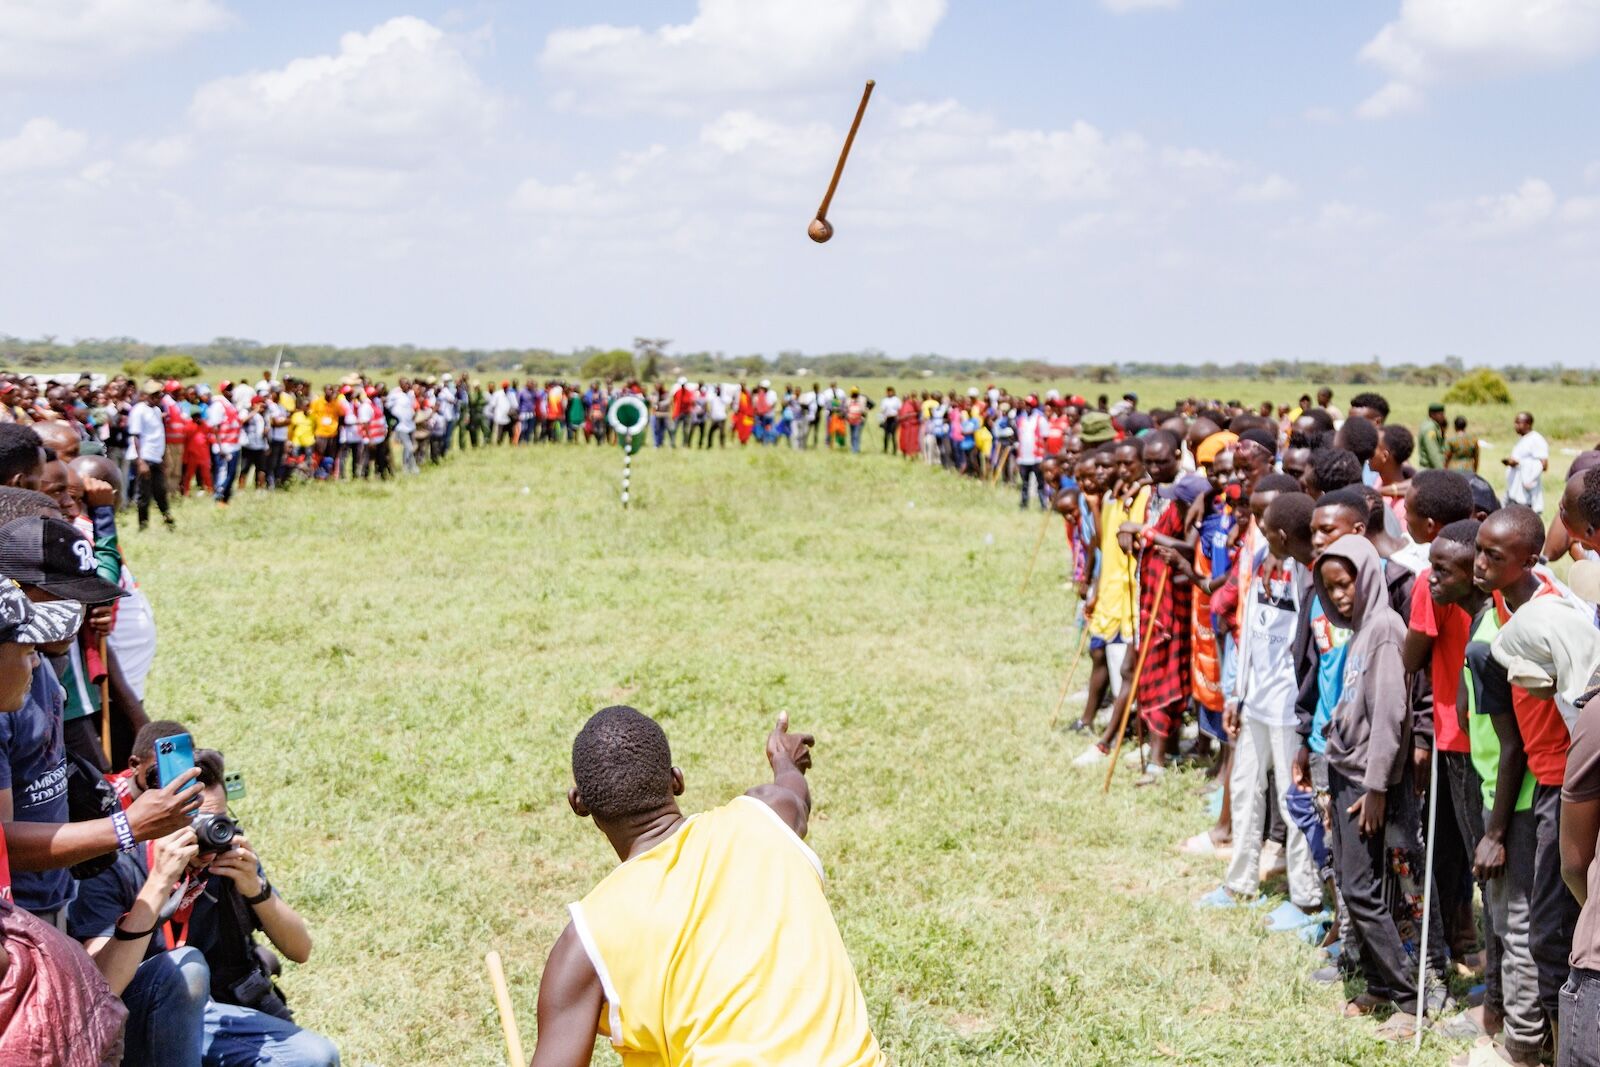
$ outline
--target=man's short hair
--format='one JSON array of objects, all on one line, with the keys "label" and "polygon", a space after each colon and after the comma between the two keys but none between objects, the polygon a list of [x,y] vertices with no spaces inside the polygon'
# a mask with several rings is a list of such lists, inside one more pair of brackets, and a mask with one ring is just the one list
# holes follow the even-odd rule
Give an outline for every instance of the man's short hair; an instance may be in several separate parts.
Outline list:
[{"label": "man's short hair", "polygon": [[1318,407],[1312,407],[1302,412],[1302,418],[1307,418],[1313,421],[1319,433],[1333,432],[1335,428],[1333,417],[1325,409]]},{"label": "man's short hair", "polygon": [[1474,518],[1464,518],[1448,524],[1436,534],[1435,542],[1442,542],[1474,548],[1481,522]]},{"label": "man's short hair", "polygon": [[1360,485],[1350,485],[1330,493],[1326,493],[1316,501],[1316,510],[1332,507],[1336,507],[1350,512],[1356,516],[1365,524],[1369,522],[1370,508],[1367,498]]},{"label": "man's short hair", "polygon": [[1506,528],[1516,539],[1518,544],[1531,553],[1540,553],[1544,547],[1546,533],[1544,524],[1538,513],[1523,505],[1511,504],[1501,508],[1483,522],[1485,526],[1491,523]]},{"label": "man's short hair", "polygon": [[658,809],[673,798],[672,761],[668,739],[658,723],[630,706],[614,705],[598,711],[587,721],[574,740],[572,753],[573,775],[580,798],[593,816],[607,821]]},{"label": "man's short hair", "polygon": [[59,506],[54,499],[39,492],[11,486],[0,485],[0,527],[15,519],[41,516],[60,517]]},{"label": "man's short hair", "polygon": [[1576,502],[1577,509],[1582,519],[1590,525],[1600,525],[1600,467],[1591,467],[1575,477],[1581,477],[1581,491]]},{"label": "man's short hair", "polygon": [[1174,453],[1178,452],[1181,446],[1178,437],[1169,431],[1158,428],[1142,435],[1142,451],[1148,451],[1154,444],[1165,444]]},{"label": "man's short hair", "polygon": [[1341,448],[1327,448],[1312,452],[1311,467],[1319,487],[1323,493],[1332,493],[1351,485],[1360,483],[1362,479],[1361,461],[1349,450]]},{"label": "man's short hair", "polygon": [[1373,422],[1357,415],[1346,419],[1340,431],[1343,446],[1353,453],[1364,464],[1369,463],[1377,448],[1379,440],[1378,426]]},{"label": "man's short hair", "polygon": [[0,424],[0,483],[8,482],[15,477],[35,469],[40,463],[40,450],[43,446],[42,440],[31,426],[9,422]]},{"label": "man's short hair", "polygon": [[1301,486],[1298,480],[1292,476],[1278,472],[1273,472],[1264,475],[1258,480],[1251,495],[1271,493],[1295,493],[1301,491]]},{"label": "man's short hair", "polygon": [[1378,412],[1386,421],[1390,411],[1389,403],[1382,395],[1375,392],[1362,392],[1351,398],[1349,404],[1350,409],[1363,408]]},{"label": "man's short hair", "polygon": [[177,721],[169,720],[156,720],[148,722],[140,728],[135,737],[130,755],[139,759],[142,763],[155,760],[155,742],[162,738],[188,733],[187,727]]},{"label": "man's short hair", "polygon": [[1239,440],[1244,441],[1249,441],[1264,449],[1270,459],[1277,454],[1277,441],[1275,436],[1270,430],[1257,426],[1247,428],[1239,433]]},{"label": "man's short hair", "polygon": [[1466,477],[1453,470],[1429,469],[1420,471],[1412,478],[1413,499],[1410,508],[1423,518],[1443,526],[1473,516],[1473,504],[1471,487]]},{"label": "man's short hair", "polygon": [[1486,515],[1496,513],[1500,508],[1501,504],[1492,486],[1484,478],[1475,474],[1469,477],[1469,485],[1473,493],[1474,511],[1483,511]]},{"label": "man's short hair", "polygon": [[1380,434],[1383,445],[1397,464],[1402,464],[1412,456],[1414,448],[1414,436],[1408,428],[1397,423],[1386,423],[1381,429]]},{"label": "man's short hair", "polygon": [[1299,490],[1280,493],[1267,507],[1263,517],[1264,523],[1281,531],[1288,537],[1309,539],[1311,517],[1316,505],[1310,496]]}]

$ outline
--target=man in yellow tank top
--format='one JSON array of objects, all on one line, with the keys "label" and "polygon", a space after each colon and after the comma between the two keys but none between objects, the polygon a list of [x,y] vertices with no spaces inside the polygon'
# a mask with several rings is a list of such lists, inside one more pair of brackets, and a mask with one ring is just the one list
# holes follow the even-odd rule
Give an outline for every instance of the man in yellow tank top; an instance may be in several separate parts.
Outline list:
[{"label": "man in yellow tank top", "polygon": [[541,983],[534,1067],[587,1067],[598,1034],[607,1037],[627,1067],[790,1065],[797,1067],[882,1067],[887,1063],[870,1029],[862,993],[825,897],[821,862],[804,842],[811,804],[805,773],[811,763],[812,736],[790,733],[783,714],[765,744],[774,779],[719,808],[685,818],[676,802],[685,785],[660,725],[631,707],[612,706],[593,715],[574,741],[571,807],[579,817],[591,817],[623,862],[582,900],[569,906],[571,920],[550,953]]}]

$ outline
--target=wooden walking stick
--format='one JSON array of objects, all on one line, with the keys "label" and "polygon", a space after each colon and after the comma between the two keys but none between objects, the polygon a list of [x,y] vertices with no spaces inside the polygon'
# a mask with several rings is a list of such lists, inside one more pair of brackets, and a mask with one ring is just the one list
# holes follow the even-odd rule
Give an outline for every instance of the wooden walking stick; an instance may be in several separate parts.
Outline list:
[{"label": "wooden walking stick", "polygon": [[1163,601],[1171,568],[1162,572],[1153,602],[1152,615],[1139,651],[1139,656],[1128,691],[1128,696],[1116,733],[1116,741],[1102,789],[1103,794],[1108,792],[1120,752],[1128,720],[1137,691],[1137,687],[1144,668],[1153,635],[1156,613]]},{"label": "wooden walking stick", "polygon": [[808,226],[808,235],[815,243],[826,243],[833,235],[833,229],[826,216],[872,92],[876,81],[868,79],[863,94],[837,163],[831,180],[814,219]]},{"label": "wooden walking stick", "polygon": [[1086,624],[1082,631],[1078,645],[1054,710],[1049,723],[1049,729],[1053,731],[1067,699],[1073,678],[1088,642],[1088,629]]},{"label": "wooden walking stick", "polygon": [[997,462],[992,470],[989,481],[992,486],[998,484],[1008,462],[1011,449],[1011,445],[1005,444],[1000,451]]},{"label": "wooden walking stick", "polygon": [[99,686],[101,709],[101,739],[106,768],[113,770],[112,760],[111,709],[109,695],[109,670],[107,640],[103,635],[99,640],[98,649],[102,664],[102,676]]},{"label": "wooden walking stick", "polygon": [[1047,531],[1050,519],[1053,513],[1047,510],[1044,516],[1044,522],[1041,526],[1038,536],[1036,540],[1024,580],[1018,594],[1025,593],[1031,578],[1043,540]]},{"label": "wooden walking stick", "polygon": [[515,1019],[513,1007],[500,956],[497,951],[491,950],[486,955],[485,959],[497,1006],[507,1048],[508,1061],[511,1067],[526,1067],[527,1061],[524,1055],[520,1034]]}]

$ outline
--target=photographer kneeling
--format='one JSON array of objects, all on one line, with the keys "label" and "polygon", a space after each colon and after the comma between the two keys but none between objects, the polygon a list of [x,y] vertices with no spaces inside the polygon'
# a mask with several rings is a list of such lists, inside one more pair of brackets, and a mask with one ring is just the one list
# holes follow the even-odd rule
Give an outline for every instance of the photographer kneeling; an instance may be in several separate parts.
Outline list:
[{"label": "photographer kneeling", "polygon": [[[303,920],[270,886],[248,839],[227,819],[222,754],[202,749],[195,754],[204,798],[193,825],[119,857],[113,866],[84,882],[68,912],[68,932],[79,939],[128,1010],[125,1063],[180,1067],[269,1064],[279,1067],[333,1067],[340,1059],[330,1040],[296,1025],[251,935],[259,928],[288,959],[301,964],[309,958],[312,942]],[[177,722],[152,722],[139,731],[128,770],[112,780],[124,805],[155,785],[155,746],[158,739],[186,732]]]}]

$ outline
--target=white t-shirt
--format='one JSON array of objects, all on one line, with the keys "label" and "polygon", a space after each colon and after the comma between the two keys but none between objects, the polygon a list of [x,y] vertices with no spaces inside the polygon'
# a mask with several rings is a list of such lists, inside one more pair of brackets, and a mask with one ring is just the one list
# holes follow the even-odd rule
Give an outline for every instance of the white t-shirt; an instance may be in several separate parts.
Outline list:
[{"label": "white t-shirt", "polygon": [[386,408],[396,420],[395,430],[399,433],[409,434],[414,433],[416,428],[414,399],[409,392],[397,386],[392,388],[386,399]]},{"label": "white t-shirt", "polygon": [[1293,657],[1293,643],[1298,616],[1299,601],[1297,581],[1299,562],[1291,560],[1277,568],[1259,571],[1252,578],[1247,596],[1240,605],[1249,651],[1242,664],[1244,669],[1241,711],[1247,718],[1273,726],[1286,727],[1295,725],[1298,684]]},{"label": "white t-shirt", "polygon": [[161,411],[142,400],[132,408],[129,415],[128,428],[130,440],[137,439],[137,458],[146,462],[157,463],[163,461],[165,450],[165,426]]},{"label": "white t-shirt", "polygon": [[705,409],[707,417],[713,422],[724,422],[727,417],[727,404],[716,390],[709,390],[705,397]]},{"label": "white t-shirt", "polygon": [[1511,452],[1510,458],[1516,461],[1516,465],[1508,468],[1506,497],[1508,502],[1522,504],[1542,513],[1543,508],[1542,478],[1544,471],[1544,463],[1549,459],[1549,445],[1539,432],[1530,430],[1527,434],[1520,437]]},{"label": "white t-shirt", "polygon": [[896,418],[903,403],[902,397],[897,396],[891,396],[883,399],[880,405],[880,411],[882,419]]}]

